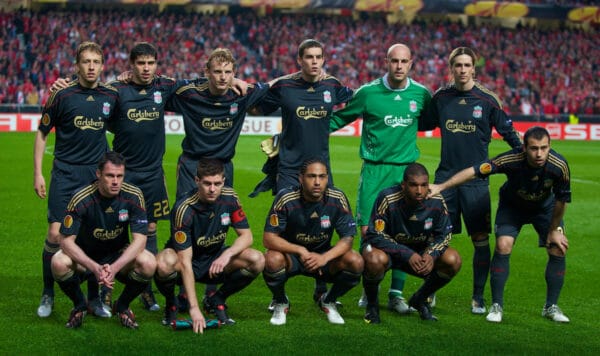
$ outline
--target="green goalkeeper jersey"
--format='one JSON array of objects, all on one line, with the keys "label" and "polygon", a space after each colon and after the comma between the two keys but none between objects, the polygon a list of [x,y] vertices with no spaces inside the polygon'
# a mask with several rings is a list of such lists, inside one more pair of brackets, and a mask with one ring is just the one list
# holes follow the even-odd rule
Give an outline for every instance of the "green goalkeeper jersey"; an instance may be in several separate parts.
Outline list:
[{"label": "green goalkeeper jersey", "polygon": [[418,127],[418,121],[431,99],[431,95],[427,88],[408,77],[406,87],[399,89],[393,89],[388,86],[387,74],[383,77],[375,80],[362,86],[355,92],[350,102],[342,109],[335,112],[332,117],[330,124],[330,132],[335,131],[361,117],[363,120],[361,136],[360,157],[364,160],[375,163],[398,164],[408,164],[416,161],[419,157],[419,151],[416,142]]}]

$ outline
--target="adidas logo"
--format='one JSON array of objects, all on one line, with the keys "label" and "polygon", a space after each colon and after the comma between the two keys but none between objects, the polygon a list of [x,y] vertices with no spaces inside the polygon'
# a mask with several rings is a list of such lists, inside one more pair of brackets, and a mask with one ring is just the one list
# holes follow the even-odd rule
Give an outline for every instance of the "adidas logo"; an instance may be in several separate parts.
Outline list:
[{"label": "adidas logo", "polygon": [[109,206],[105,211],[105,213],[114,213],[114,209],[113,211],[112,207]]},{"label": "adidas logo", "polygon": [[91,95],[87,97],[86,101],[95,101],[92,95]]},{"label": "adidas logo", "polygon": [[209,219],[211,219],[215,217],[215,216],[214,212],[211,212],[210,216],[209,214]]},{"label": "adidas logo", "polygon": [[411,221],[418,221],[417,217],[415,216],[417,215],[413,215],[408,219]]},{"label": "adidas logo", "polygon": [[308,92],[315,92],[314,88],[312,86],[308,88],[307,91]]},{"label": "adidas logo", "polygon": [[539,179],[539,178],[537,175],[535,176],[530,180],[533,181],[538,181]]},{"label": "adidas logo", "polygon": [[141,95],[146,95],[147,93],[145,89],[143,89],[138,93]]},{"label": "adidas logo", "polygon": [[461,105],[466,105],[467,104],[465,100],[466,99],[461,99],[458,104]]},{"label": "adidas logo", "polygon": [[394,101],[401,101],[402,99],[400,95],[398,94],[394,97]]},{"label": "adidas logo", "polygon": [[313,212],[310,216],[310,218],[319,218],[319,215],[315,212]]}]

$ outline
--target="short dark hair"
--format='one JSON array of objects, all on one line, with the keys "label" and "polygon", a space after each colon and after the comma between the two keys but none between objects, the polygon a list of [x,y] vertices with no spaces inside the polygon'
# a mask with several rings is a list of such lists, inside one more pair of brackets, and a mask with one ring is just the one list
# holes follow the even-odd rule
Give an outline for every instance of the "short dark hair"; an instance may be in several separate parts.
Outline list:
[{"label": "short dark hair", "polygon": [[304,175],[306,173],[308,166],[312,164],[319,163],[326,167],[327,174],[328,172],[327,165],[324,159],[323,159],[319,157],[311,157],[313,158],[306,159],[301,166],[300,171],[300,175]]},{"label": "short dark hair", "polygon": [[421,176],[425,175],[425,176],[429,177],[429,174],[425,166],[419,163],[414,162],[408,165],[405,170],[403,176],[403,182],[407,182],[409,177],[414,176]]},{"label": "short dark hair", "polygon": [[218,159],[212,158],[201,158],[198,162],[196,176],[200,178],[217,175],[224,175],[224,165],[222,161]]},{"label": "short dark hair", "polygon": [[81,58],[81,54],[86,51],[90,51],[98,54],[102,57],[101,58],[102,63],[104,63],[104,55],[102,49],[100,45],[94,42],[88,41],[84,41],[77,47],[76,54],[76,63],[80,63]]},{"label": "short dark hair", "polygon": [[297,54],[298,58],[302,58],[305,50],[309,48],[319,48],[323,51],[324,51],[324,47],[322,43],[314,39],[306,39],[299,45]]},{"label": "short dark hair", "polygon": [[545,128],[538,126],[535,126],[531,127],[526,131],[524,135],[523,142],[524,146],[527,147],[529,138],[533,138],[537,140],[540,140],[544,138],[544,137],[548,137],[548,142],[550,142],[550,137],[549,133]]},{"label": "short dark hair", "polygon": [[145,56],[152,56],[156,61],[158,54],[157,50],[155,46],[147,42],[139,42],[134,45],[135,46],[131,49],[129,59],[132,64],[138,57]]},{"label": "short dark hair", "polygon": [[121,166],[121,165],[125,166],[125,163],[126,165],[125,159],[122,154],[119,153],[114,151],[108,151],[103,155],[98,164],[97,169],[102,173],[103,169],[108,162],[112,163],[114,165]]},{"label": "short dark hair", "polygon": [[472,58],[473,66],[475,66],[477,62],[478,58],[476,52],[472,49],[468,47],[457,47],[450,53],[448,61],[450,67],[452,67],[454,63],[456,57],[460,55],[467,55],[471,57]]}]

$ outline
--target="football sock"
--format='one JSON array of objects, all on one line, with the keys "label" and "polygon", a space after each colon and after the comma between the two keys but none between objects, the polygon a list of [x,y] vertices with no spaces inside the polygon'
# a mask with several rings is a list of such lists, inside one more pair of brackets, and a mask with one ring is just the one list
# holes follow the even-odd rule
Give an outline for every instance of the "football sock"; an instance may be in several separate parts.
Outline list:
[{"label": "football sock", "polygon": [[315,287],[314,294],[317,295],[321,295],[327,292],[327,285],[325,281],[319,279],[315,279]]},{"label": "football sock", "polygon": [[334,282],[331,289],[327,295],[324,300],[325,303],[331,303],[336,301],[338,297],[342,296],[359,283],[361,275],[353,272],[343,270],[337,274],[334,278]]},{"label": "football sock", "polygon": [[452,278],[448,276],[437,271],[432,271],[425,279],[423,285],[419,288],[415,294],[418,295],[417,299],[421,301],[425,299],[449,283]]},{"label": "football sock", "polygon": [[505,255],[495,252],[491,262],[490,277],[490,283],[492,295],[492,302],[497,303],[501,306],[503,306],[503,295],[504,287],[508,278],[509,274],[509,262],[510,254],[505,254]]},{"label": "football sock", "polygon": [[97,280],[94,274],[90,274],[90,275],[87,279],[87,286],[88,300],[91,301],[99,297],[99,285]]},{"label": "football sock", "polygon": [[128,309],[131,302],[134,299],[145,289],[151,279],[147,277],[145,277],[133,270],[127,275],[126,280],[125,288],[123,290],[116,303],[115,310],[118,312],[122,312]]},{"label": "football sock", "polygon": [[237,270],[226,276],[225,281],[221,287],[220,290],[222,294],[225,299],[231,295],[243,289],[249,285],[249,284],[258,276],[245,268],[242,268]]},{"label": "football sock", "polygon": [[488,239],[481,241],[473,241],[474,247],[474,254],[472,263],[473,273],[473,300],[482,301],[483,299],[484,290],[490,268],[491,253]]},{"label": "football sock", "polygon": [[75,309],[80,310],[86,310],[86,302],[85,297],[80,287],[80,280],[78,276],[71,271],[60,280],[57,279],[57,282],[62,291],[72,300]]},{"label": "football sock", "polygon": [[546,307],[558,303],[558,299],[564,282],[564,278],[566,267],[566,258],[564,257],[549,255],[549,259],[546,268],[545,273],[545,277],[547,286]]},{"label": "football sock", "polygon": [[397,269],[392,269],[391,284],[390,291],[389,289],[388,296],[390,299],[396,297],[403,297],[403,291],[406,279],[407,279],[407,274],[401,270]]},{"label": "football sock", "polygon": [[379,285],[385,275],[376,276],[375,278],[370,278],[363,274],[363,279],[362,277],[364,291],[367,298],[368,305],[370,306],[379,305],[378,295],[379,289]]},{"label": "football sock", "polygon": [[177,305],[177,299],[175,296],[175,287],[179,276],[177,272],[174,272],[169,275],[165,277],[160,277],[157,272],[154,278],[157,288],[160,292],[165,298],[166,305],[167,307]]},{"label": "football sock", "polygon": [[273,272],[265,270],[263,272],[263,277],[268,287],[271,291],[274,299],[276,303],[287,303],[287,298],[285,292],[285,284],[287,280],[287,275],[284,267],[278,271]]},{"label": "football sock", "polygon": [[47,240],[46,239],[42,255],[43,277],[43,293],[54,297],[54,278],[52,274],[51,265],[51,260],[54,254],[59,250],[60,246],[59,244],[52,243]]}]

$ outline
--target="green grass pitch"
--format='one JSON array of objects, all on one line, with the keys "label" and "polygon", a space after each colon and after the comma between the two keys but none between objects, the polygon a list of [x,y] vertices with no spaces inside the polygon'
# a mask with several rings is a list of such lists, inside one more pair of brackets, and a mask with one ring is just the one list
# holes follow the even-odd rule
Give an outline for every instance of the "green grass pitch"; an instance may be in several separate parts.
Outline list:
[{"label": "green grass pitch", "polygon": [[[470,315],[472,245],[465,234],[454,236],[452,244],[462,254],[463,268],[454,280],[438,293],[438,304],[434,311],[441,321],[435,323],[423,323],[417,315],[399,316],[387,311],[382,303],[382,325],[368,326],[362,320],[364,311],[355,305],[361,291],[359,286],[340,299],[344,305],[341,312],[346,321],[344,326],[330,325],[312,301],[313,280],[302,277],[292,278],[286,286],[292,305],[287,324],[280,327],[270,326],[267,309],[270,294],[261,277],[246,289],[228,300],[230,316],[237,321],[236,325],[218,330],[209,330],[199,337],[188,331],[175,332],[160,325],[163,312],[154,313],[143,310],[139,301],[131,303],[141,328],[135,331],[122,328],[116,318],[107,320],[87,316],[82,329],[70,330],[64,327],[72,304],[56,285],[55,310],[49,318],[41,319],[35,314],[41,291],[41,254],[46,228],[46,203],[35,196],[32,183],[32,157],[34,133],[0,133],[0,162],[3,172],[0,182],[0,291],[0,351],[0,355],[51,354],[241,354],[247,355],[316,354],[376,355],[381,354],[447,354],[454,355],[477,354],[599,354],[600,304],[596,298],[600,293],[600,240],[595,225],[599,218],[600,184],[600,142],[552,141],[553,147],[568,159],[572,174],[573,203],[568,205],[565,222],[571,247],[567,255],[567,276],[559,304],[572,321],[562,326],[542,318],[541,311],[545,297],[544,269],[547,257],[545,251],[537,247],[537,238],[530,225],[524,229],[512,254],[510,278],[506,286],[504,321],[500,324],[487,323],[484,316]],[[265,159],[258,146],[263,136],[242,136],[239,142],[235,162],[235,186],[247,213],[254,235],[254,247],[262,251],[262,227],[273,196],[264,193],[253,199],[246,197],[263,175],[260,170]],[[360,165],[358,154],[359,138],[333,137],[331,141],[332,168],[336,185],[344,190],[354,206]],[[175,188],[175,168],[182,136],[169,136],[165,166],[171,198]],[[419,139],[422,162],[433,172],[439,159],[439,139]],[[492,204],[495,209],[498,188],[505,176],[494,176],[491,180]],[[163,245],[168,236],[168,221],[159,224],[159,246]],[[495,140],[489,149],[492,155],[508,149],[507,144]],[[420,285],[420,280],[409,276],[405,294],[409,295]],[[52,157],[49,153],[44,160],[45,175],[48,183]],[[389,273],[382,284],[382,302],[389,286]],[[490,290],[486,286],[486,301],[490,302]],[[51,150],[54,138],[53,133],[48,141]],[[159,302],[163,307],[164,299],[159,295]]]}]

